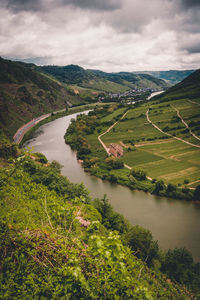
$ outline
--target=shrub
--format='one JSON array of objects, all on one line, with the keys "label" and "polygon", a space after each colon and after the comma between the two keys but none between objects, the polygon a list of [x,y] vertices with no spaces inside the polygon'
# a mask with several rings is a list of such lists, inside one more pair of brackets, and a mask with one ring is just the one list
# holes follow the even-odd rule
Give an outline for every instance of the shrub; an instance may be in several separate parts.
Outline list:
[{"label": "shrub", "polygon": [[146,177],[146,172],[145,172],[142,170],[133,170],[135,169],[131,170],[131,175],[136,178],[136,179],[140,181],[148,179]]}]

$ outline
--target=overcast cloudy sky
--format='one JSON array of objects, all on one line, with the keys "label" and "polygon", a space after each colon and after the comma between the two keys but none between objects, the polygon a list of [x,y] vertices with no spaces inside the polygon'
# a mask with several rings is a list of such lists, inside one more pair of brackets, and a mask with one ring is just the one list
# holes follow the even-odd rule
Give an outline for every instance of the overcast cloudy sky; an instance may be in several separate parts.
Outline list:
[{"label": "overcast cloudy sky", "polygon": [[17,59],[33,62],[37,64],[55,64],[60,65],[77,64],[85,68],[100,69],[106,71],[123,71],[186,69],[200,68],[200,0],[0,0],[0,55],[5,58]]}]

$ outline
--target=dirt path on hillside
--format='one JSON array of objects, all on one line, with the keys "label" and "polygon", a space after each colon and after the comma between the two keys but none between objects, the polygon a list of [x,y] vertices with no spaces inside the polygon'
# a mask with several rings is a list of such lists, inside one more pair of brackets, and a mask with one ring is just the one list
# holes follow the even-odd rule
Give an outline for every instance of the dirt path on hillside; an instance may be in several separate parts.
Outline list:
[{"label": "dirt path on hillside", "polygon": [[120,119],[120,120],[119,120],[112,125],[103,133],[98,136],[98,139],[101,144],[107,153],[109,155],[110,155],[109,151],[109,147],[108,149],[105,144],[101,139],[101,137],[105,135],[106,133],[110,132],[111,129],[119,123],[119,121],[123,119],[126,115],[128,112],[128,110]]},{"label": "dirt path on hillside", "polygon": [[194,101],[190,100],[187,101],[190,102],[199,106],[200,106],[200,104]]},{"label": "dirt path on hillside", "polygon": [[161,132],[162,133],[168,136],[173,138],[174,139],[178,140],[192,146],[200,149],[200,145],[196,145],[192,143],[189,142],[177,137],[165,132],[161,129],[149,119],[149,108],[146,112],[147,121],[155,128]]},{"label": "dirt path on hillside", "polygon": [[200,180],[198,180],[187,184],[187,186],[189,186],[196,183],[200,182]]},{"label": "dirt path on hillside", "polygon": [[175,107],[171,105],[172,108],[176,110],[177,114],[177,115],[181,120],[182,122],[189,131],[190,134],[195,138],[200,141],[200,138],[195,135],[191,130],[189,126],[185,121],[180,114],[180,111]]},{"label": "dirt path on hillside", "polygon": [[164,141],[154,142],[149,142],[140,144],[136,144],[134,145],[136,148],[144,146],[153,145],[158,145],[168,143],[170,143],[168,142],[172,140],[170,139],[171,140],[168,139]]}]

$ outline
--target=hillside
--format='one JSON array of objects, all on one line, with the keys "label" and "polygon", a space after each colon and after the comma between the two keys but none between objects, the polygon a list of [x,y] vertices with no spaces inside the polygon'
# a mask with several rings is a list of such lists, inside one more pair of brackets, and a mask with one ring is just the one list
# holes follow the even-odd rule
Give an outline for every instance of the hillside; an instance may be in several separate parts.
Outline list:
[{"label": "hillside", "polygon": [[[183,249],[172,251],[166,254],[166,259],[162,258],[162,267],[168,276],[162,274],[158,268],[149,268],[159,256],[157,243],[153,240],[150,232],[137,226],[132,227],[118,214],[113,212],[106,199],[91,201],[83,185],[73,184],[59,174],[60,166],[55,162],[47,166],[45,157],[40,154],[35,154],[35,163],[28,154],[20,156],[9,166],[0,170],[0,207],[1,211],[0,220],[0,299],[122,299],[194,299],[191,293],[183,286],[173,283],[169,278],[172,271],[166,267],[176,258],[176,262],[173,268],[177,268],[176,279],[183,281],[188,280],[187,272],[191,273],[198,265],[194,264],[190,255]],[[193,287],[198,286],[198,274],[196,270],[194,283]],[[182,257],[189,260],[187,266],[182,267]],[[181,258],[174,257],[178,254]]]},{"label": "hillside", "polygon": [[200,101],[200,69],[194,72],[187,77],[181,82],[172,87],[167,91],[158,97],[158,99],[165,101],[165,100],[180,99],[187,99]]},{"label": "hillside", "polygon": [[21,125],[32,119],[33,117],[41,115],[45,113],[54,111],[65,108],[68,103],[80,103],[84,101],[77,95],[75,95],[69,91],[66,86],[44,74],[39,72],[39,68],[32,64],[27,64],[19,62],[14,62],[0,58],[0,127],[5,131],[7,135],[11,137]]},{"label": "hillside", "polygon": [[41,67],[45,72],[52,75],[59,80],[68,84],[75,85],[77,90],[81,92],[80,88],[91,89],[93,93],[98,92],[123,92],[135,88],[145,88],[164,89],[170,86],[167,83],[150,75],[146,74],[140,74],[136,75],[132,73],[125,72],[115,73],[108,73],[97,70],[86,70],[78,66],[74,65],[71,65],[62,67],[56,66],[47,66]]},{"label": "hillside", "polygon": [[196,70],[170,70],[168,71],[154,71],[136,72],[132,72],[135,74],[139,74],[143,73],[148,74],[160,79],[164,80],[169,83],[173,85],[178,83],[179,82],[180,82],[188,76],[193,72]]}]

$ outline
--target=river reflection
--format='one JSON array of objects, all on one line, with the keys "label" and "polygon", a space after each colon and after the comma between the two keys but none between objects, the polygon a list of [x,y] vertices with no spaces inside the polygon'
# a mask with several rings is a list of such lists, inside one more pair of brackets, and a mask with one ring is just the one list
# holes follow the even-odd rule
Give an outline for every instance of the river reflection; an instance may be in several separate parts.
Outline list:
[{"label": "river reflection", "polygon": [[43,153],[49,161],[56,160],[63,165],[62,174],[68,177],[71,182],[84,183],[93,198],[100,197],[106,194],[115,211],[124,215],[133,225],[137,224],[151,230],[155,240],[158,240],[161,248],[165,249],[177,247],[185,247],[191,251],[195,260],[200,260],[200,236],[199,232],[200,224],[200,205],[193,203],[154,196],[150,194],[139,191],[132,191],[128,188],[110,183],[89,175],[83,169],[76,159],[76,155],[69,146],[65,144],[63,137],[70,122],[70,118],[75,118],[76,114],[70,116],[64,117],[42,126],[37,137],[27,142],[24,146],[34,147],[34,151]]}]

